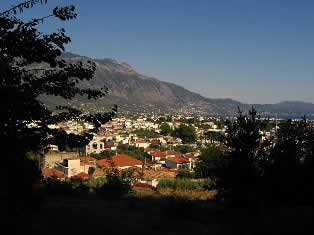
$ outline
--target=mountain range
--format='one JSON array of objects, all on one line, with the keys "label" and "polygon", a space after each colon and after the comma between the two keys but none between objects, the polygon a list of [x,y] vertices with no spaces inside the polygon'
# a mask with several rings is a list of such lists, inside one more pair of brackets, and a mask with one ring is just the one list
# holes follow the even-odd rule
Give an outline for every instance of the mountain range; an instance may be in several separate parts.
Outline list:
[{"label": "mountain range", "polygon": [[89,81],[84,81],[78,85],[85,88],[100,88],[106,86],[109,90],[108,95],[96,101],[88,99],[84,97],[77,97],[71,101],[61,99],[60,97],[49,97],[45,96],[40,98],[50,107],[57,105],[67,104],[86,109],[89,111],[100,111],[107,110],[115,104],[117,104],[120,111],[139,112],[152,112],[175,113],[228,116],[233,115],[237,112],[238,107],[245,112],[253,106],[263,115],[280,115],[293,116],[314,115],[314,104],[298,101],[286,101],[275,104],[246,104],[229,98],[223,99],[211,99],[190,91],[181,86],[144,75],[134,70],[131,66],[126,63],[111,59],[94,59],[70,53],[64,53],[61,58],[71,62],[86,62],[89,60],[96,64],[96,71],[93,79]]}]

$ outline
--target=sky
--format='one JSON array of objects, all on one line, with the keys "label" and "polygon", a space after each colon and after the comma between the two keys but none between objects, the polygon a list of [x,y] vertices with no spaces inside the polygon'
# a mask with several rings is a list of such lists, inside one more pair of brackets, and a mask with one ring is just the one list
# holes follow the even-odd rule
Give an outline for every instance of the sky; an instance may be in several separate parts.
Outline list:
[{"label": "sky", "polygon": [[[94,58],[113,58],[129,64],[140,73],[157,78],[163,81],[171,82],[210,98],[231,98],[246,103],[275,103],[288,100],[304,101],[314,103],[314,0],[308,0],[131,0],[49,0],[47,5],[38,5],[32,9],[25,11],[20,17],[27,19],[47,15],[55,6],[74,4],[78,15],[76,20],[61,22],[54,19],[47,20],[40,28],[43,32],[52,32],[59,28],[63,27],[73,41],[66,47],[67,51]],[[1,0],[0,11],[4,10],[20,1]]]}]

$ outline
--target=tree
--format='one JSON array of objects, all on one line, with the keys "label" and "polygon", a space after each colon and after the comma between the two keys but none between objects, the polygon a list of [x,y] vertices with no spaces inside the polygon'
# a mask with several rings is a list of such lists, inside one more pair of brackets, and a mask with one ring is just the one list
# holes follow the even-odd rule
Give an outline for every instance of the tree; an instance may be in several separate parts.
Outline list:
[{"label": "tree", "polygon": [[309,203],[313,195],[313,170],[314,128],[309,124],[305,118],[303,120],[297,121],[288,120],[280,124],[277,133],[276,144],[272,150],[270,159],[272,163],[268,168],[268,170],[265,175],[267,184],[269,187],[268,191],[272,193],[268,198],[281,203]]},{"label": "tree", "polygon": [[193,126],[189,126],[182,124],[180,126],[173,131],[172,135],[175,137],[181,138],[183,143],[186,144],[194,143],[195,142],[197,138],[195,128]]},{"label": "tree", "polygon": [[215,181],[217,167],[219,167],[217,165],[219,162],[223,157],[223,152],[217,147],[213,145],[211,145],[204,149],[203,149],[201,154],[195,166],[195,173],[196,177],[201,178],[210,178],[211,181]]},{"label": "tree", "polygon": [[226,152],[223,158],[220,160],[216,172],[215,170],[216,183],[218,190],[218,195],[222,198],[229,200],[231,199],[234,205],[241,205],[246,204],[253,200],[257,196],[263,172],[263,168],[266,154],[264,154],[265,146],[261,144],[262,133],[259,131],[264,129],[265,123],[257,115],[256,110],[252,107],[247,116],[240,111],[236,121],[227,123],[226,137],[225,140]]},{"label": "tree", "polygon": [[209,131],[204,134],[205,135],[207,139],[209,139],[211,144],[212,144],[216,141],[221,142],[224,140],[224,136],[220,133],[212,131]]},{"label": "tree", "polygon": [[172,130],[168,123],[162,123],[160,126],[161,131],[160,133],[161,135],[165,135],[166,136],[170,134]]},{"label": "tree", "polygon": [[[0,98],[1,102],[0,131],[3,143],[6,148],[10,166],[15,167],[15,178],[10,177],[9,190],[13,190],[17,182],[23,181],[19,188],[19,193],[10,192],[12,202],[17,202],[13,195],[31,195],[31,185],[39,178],[39,173],[25,156],[28,151],[37,152],[48,144],[52,144],[58,139],[62,139],[68,143],[70,147],[86,145],[103,123],[109,121],[118,110],[115,106],[112,111],[107,113],[85,114],[81,111],[68,106],[58,107],[59,111],[55,114],[50,110],[38,99],[41,95],[58,96],[71,101],[77,95],[85,96],[89,99],[97,99],[106,95],[107,91],[106,87],[100,90],[88,89],[82,89],[78,85],[81,81],[92,79],[97,66],[91,62],[85,63],[69,63],[60,57],[65,49],[64,46],[71,41],[63,28],[54,33],[45,34],[38,31],[38,26],[46,22],[49,17],[64,21],[76,19],[75,6],[55,7],[52,14],[38,19],[33,19],[26,21],[17,18],[17,15],[37,4],[45,4],[48,0],[27,0],[1,13],[0,14]],[[82,135],[67,134],[66,132],[49,128],[49,125],[73,119],[88,122],[94,124],[94,129],[89,133]],[[43,63],[47,66],[44,68],[38,65]],[[24,202],[29,201],[25,198]]]}]

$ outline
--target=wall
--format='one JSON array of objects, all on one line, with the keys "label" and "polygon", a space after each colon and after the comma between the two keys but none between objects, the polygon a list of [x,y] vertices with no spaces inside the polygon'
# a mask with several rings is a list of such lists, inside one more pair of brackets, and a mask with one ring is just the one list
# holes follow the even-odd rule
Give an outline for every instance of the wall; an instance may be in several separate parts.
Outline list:
[{"label": "wall", "polygon": [[76,152],[48,152],[48,153],[43,155],[43,166],[44,168],[51,167],[51,168],[56,166],[55,162],[61,162],[65,159],[69,159],[73,158],[78,157],[79,154]]}]

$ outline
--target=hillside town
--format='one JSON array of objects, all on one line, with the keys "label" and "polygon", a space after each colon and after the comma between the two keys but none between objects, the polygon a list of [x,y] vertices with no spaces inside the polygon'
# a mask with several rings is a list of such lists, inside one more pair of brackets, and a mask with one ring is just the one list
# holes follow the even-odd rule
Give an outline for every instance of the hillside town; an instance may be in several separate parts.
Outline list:
[{"label": "hillside town", "polygon": [[[54,177],[61,179],[73,179],[86,180],[99,177],[104,177],[106,173],[106,169],[113,166],[122,171],[129,169],[134,169],[139,172],[138,181],[150,184],[156,186],[159,179],[174,178],[181,169],[192,172],[201,153],[201,149],[210,144],[223,148],[222,140],[226,130],[226,119],[218,118],[180,116],[148,115],[143,114],[130,117],[121,116],[115,118],[111,121],[102,125],[100,132],[92,138],[89,144],[79,148],[73,149],[66,147],[62,149],[56,145],[50,145],[45,148],[41,154],[40,163],[43,178]],[[92,124],[76,121],[70,121],[49,127],[68,133],[81,134],[93,128]],[[186,136],[180,136],[173,134],[173,131],[183,127],[191,127],[191,133],[184,133],[191,136],[195,139],[186,139]],[[270,137],[275,133],[276,126],[263,133],[263,137],[262,141]]]}]

